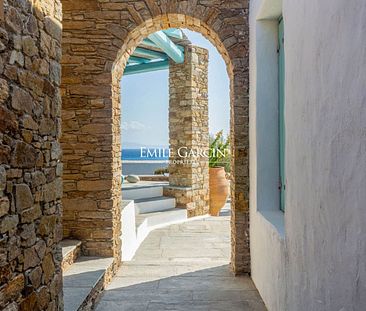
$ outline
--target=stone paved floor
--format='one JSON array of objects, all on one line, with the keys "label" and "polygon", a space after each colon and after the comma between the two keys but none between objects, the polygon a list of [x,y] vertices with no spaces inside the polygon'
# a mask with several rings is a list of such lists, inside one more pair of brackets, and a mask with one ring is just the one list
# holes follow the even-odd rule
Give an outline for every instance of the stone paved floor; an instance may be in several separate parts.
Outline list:
[{"label": "stone paved floor", "polygon": [[265,311],[266,309],[257,291],[249,277],[233,277],[229,269],[230,243],[230,226],[228,213],[223,212],[223,216],[216,218],[212,217],[202,220],[195,220],[153,231],[143,243],[135,256],[133,261],[123,264],[116,276],[106,290],[100,302],[97,307],[97,311],[211,311]]}]

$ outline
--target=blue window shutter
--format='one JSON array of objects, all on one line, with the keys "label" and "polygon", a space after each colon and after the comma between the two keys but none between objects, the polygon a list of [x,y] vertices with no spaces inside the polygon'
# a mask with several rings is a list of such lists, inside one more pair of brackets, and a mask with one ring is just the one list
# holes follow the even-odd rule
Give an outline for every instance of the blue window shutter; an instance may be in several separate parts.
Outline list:
[{"label": "blue window shutter", "polygon": [[279,37],[279,44],[278,61],[279,69],[278,67],[279,77],[279,84],[278,82],[279,90],[279,153],[280,164],[279,162],[280,170],[280,210],[285,211],[286,180],[285,175],[285,139],[286,135],[285,128],[285,68],[284,33],[284,24],[282,16],[279,21],[279,27],[278,31]]}]

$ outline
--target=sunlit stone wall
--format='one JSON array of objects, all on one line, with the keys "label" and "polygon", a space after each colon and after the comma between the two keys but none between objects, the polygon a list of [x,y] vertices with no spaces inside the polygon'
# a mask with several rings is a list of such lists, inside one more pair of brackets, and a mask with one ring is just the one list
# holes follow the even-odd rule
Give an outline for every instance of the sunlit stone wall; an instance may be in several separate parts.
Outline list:
[{"label": "sunlit stone wall", "polygon": [[209,149],[208,106],[208,51],[199,47],[188,45],[185,49],[185,62],[182,64],[171,62],[169,70],[169,94],[170,98],[169,109],[169,136],[171,153],[169,169],[169,187],[165,188],[164,194],[168,196],[174,196],[177,200],[177,206],[187,208],[188,216],[195,216],[207,214],[209,209],[208,164],[209,159],[203,156],[203,152]]}]

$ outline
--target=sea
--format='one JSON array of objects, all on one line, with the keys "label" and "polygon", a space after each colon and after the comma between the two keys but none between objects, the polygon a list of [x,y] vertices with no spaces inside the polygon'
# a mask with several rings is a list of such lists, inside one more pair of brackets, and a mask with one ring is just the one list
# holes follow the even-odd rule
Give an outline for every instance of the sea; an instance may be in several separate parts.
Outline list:
[{"label": "sea", "polygon": [[168,160],[169,158],[169,150],[164,148],[148,148],[146,149],[122,149],[122,160],[125,161],[151,161]]},{"label": "sea", "polygon": [[169,167],[168,166],[169,158],[168,153],[168,149],[162,148],[157,149],[153,148],[149,149],[122,149],[122,173],[124,176],[129,175],[154,175],[155,170]]}]

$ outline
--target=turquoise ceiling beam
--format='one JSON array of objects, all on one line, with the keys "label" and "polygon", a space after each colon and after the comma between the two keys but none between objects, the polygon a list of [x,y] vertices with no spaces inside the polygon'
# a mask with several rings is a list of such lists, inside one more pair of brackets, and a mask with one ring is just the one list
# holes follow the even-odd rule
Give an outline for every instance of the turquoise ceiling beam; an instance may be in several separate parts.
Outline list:
[{"label": "turquoise ceiling beam", "polygon": [[176,38],[179,39],[183,39],[183,34],[182,30],[175,28],[171,28],[169,29],[163,30],[164,33],[170,37]]},{"label": "turquoise ceiling beam", "polygon": [[171,38],[184,39],[183,32],[179,29],[167,29],[169,30],[160,31],[151,35],[143,41],[141,45],[136,48],[133,54],[129,59],[123,75],[129,75],[154,71],[161,70],[169,69],[169,58],[178,63],[184,62],[184,47],[175,44]]},{"label": "turquoise ceiling beam", "polygon": [[[150,39],[147,38],[143,40],[142,44],[145,46],[156,48],[158,48],[158,47],[155,43],[150,40]],[[176,44],[176,45],[178,48],[179,49],[183,52],[184,52],[184,47],[181,46]]]},{"label": "turquoise ceiling beam", "polygon": [[142,43],[142,44],[148,46],[157,48],[155,47],[157,47],[154,42],[153,42],[147,38],[145,38]]},{"label": "turquoise ceiling beam", "polygon": [[126,75],[130,75],[155,71],[168,69],[169,67],[169,62],[170,61],[166,60],[165,61],[149,62],[149,63],[134,65],[126,66],[125,70],[123,75],[126,76]]},{"label": "turquoise ceiling beam", "polygon": [[166,59],[166,55],[163,53],[138,47],[139,48],[136,48],[133,54],[133,56],[139,57],[139,56],[144,58],[151,59]]},{"label": "turquoise ceiling beam", "polygon": [[183,63],[184,61],[184,54],[172,40],[162,31],[159,31],[150,35],[149,35],[148,39],[155,43],[156,47],[157,46],[165,52],[171,59],[177,63]]},{"label": "turquoise ceiling beam", "polygon": [[132,64],[130,63],[134,64],[145,63],[149,61],[149,59],[138,57],[137,57],[133,55],[131,56],[130,56],[128,60],[128,64]]}]

